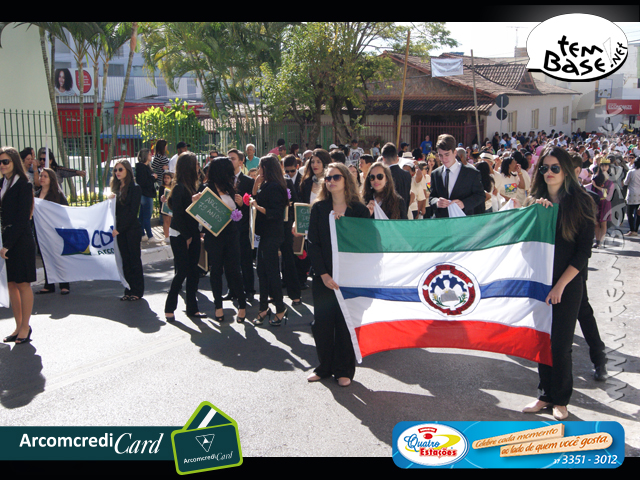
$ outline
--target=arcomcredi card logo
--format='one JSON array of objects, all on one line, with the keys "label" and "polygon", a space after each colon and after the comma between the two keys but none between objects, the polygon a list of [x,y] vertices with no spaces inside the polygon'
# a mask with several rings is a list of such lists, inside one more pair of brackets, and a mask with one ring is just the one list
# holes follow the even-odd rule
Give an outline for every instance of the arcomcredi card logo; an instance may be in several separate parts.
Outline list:
[{"label": "arcomcredi card logo", "polygon": [[457,430],[446,425],[436,424],[422,424],[412,426],[399,434],[396,447],[399,453],[409,461],[420,465],[438,467],[455,463],[463,459],[469,451],[469,442],[463,434]]}]

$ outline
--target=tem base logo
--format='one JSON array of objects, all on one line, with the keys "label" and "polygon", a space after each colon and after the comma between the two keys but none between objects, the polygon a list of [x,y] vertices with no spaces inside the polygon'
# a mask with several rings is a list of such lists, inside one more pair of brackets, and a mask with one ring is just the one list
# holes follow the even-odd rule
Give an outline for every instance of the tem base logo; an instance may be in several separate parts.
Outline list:
[{"label": "tem base logo", "polygon": [[177,472],[181,475],[238,466],[242,464],[242,455],[237,424],[232,418],[208,402],[202,402],[185,425],[183,429],[175,431],[171,434],[175,463]]}]

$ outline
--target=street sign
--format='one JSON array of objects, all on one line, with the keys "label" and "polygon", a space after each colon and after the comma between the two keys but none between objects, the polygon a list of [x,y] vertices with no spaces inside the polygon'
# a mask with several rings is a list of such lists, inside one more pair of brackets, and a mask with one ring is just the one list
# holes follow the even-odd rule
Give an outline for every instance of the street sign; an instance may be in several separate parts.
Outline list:
[{"label": "street sign", "polygon": [[497,97],[495,102],[498,107],[502,109],[503,109],[508,106],[509,103],[509,99],[507,95],[503,94],[502,94]]},{"label": "street sign", "polygon": [[496,116],[499,120],[503,120],[507,118],[508,115],[506,110],[505,110],[501,108],[496,112]]}]

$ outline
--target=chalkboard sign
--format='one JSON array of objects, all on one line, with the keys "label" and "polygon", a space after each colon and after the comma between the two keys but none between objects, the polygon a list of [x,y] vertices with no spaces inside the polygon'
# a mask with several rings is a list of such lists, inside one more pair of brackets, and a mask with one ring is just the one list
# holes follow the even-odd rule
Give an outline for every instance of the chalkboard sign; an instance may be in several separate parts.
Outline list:
[{"label": "chalkboard sign", "polygon": [[311,205],[304,203],[294,203],[295,219],[295,229],[296,233],[307,235],[309,228],[309,224],[311,209]]},{"label": "chalkboard sign", "polygon": [[201,197],[185,210],[210,232],[215,236],[218,236],[220,232],[224,229],[231,220],[231,215],[232,209],[224,203],[220,197],[207,187],[202,193]]},{"label": "chalkboard sign", "polygon": [[168,204],[168,200],[170,196],[172,190],[165,188],[164,192],[165,200],[162,204],[161,209],[161,213],[169,216],[173,216],[173,213]]}]

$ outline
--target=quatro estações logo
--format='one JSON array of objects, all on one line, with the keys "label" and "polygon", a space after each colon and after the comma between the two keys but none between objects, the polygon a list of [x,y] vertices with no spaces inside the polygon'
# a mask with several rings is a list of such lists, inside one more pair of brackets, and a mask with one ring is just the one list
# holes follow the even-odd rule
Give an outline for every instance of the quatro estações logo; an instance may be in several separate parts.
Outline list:
[{"label": "quatro esta\u00e7\u00f5es logo", "polygon": [[428,269],[421,278],[418,286],[420,298],[423,304],[436,313],[452,316],[462,315],[470,313],[474,310],[480,299],[480,291],[478,283],[474,276],[467,270],[459,266],[447,263],[448,264],[437,264]]},{"label": "quatro esta\u00e7\u00f5es logo", "polygon": [[441,466],[455,463],[463,459],[469,451],[469,443],[463,434],[450,426],[438,424],[422,424],[413,426],[400,434],[397,440],[397,448],[401,455],[411,462],[427,466]]}]

